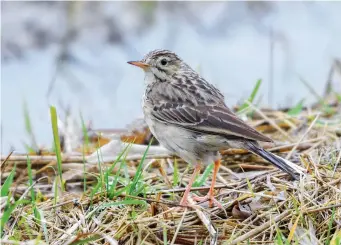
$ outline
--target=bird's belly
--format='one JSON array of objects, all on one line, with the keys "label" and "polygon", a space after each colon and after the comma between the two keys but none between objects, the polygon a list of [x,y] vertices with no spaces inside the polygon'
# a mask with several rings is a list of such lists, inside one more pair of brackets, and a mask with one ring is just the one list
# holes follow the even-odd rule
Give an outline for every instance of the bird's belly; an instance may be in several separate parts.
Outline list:
[{"label": "bird's belly", "polygon": [[147,116],[145,116],[145,120],[155,138],[159,141],[161,145],[177,155],[187,162],[194,163],[200,161],[204,164],[209,164],[217,158],[217,151],[222,148],[224,148],[224,143],[221,139],[217,139],[217,141],[206,142],[201,139],[198,139],[198,134],[196,133],[182,128],[152,120]]},{"label": "bird's belly", "polygon": [[168,125],[155,121],[151,120],[150,117],[146,116],[145,120],[150,129],[150,130],[154,137],[158,140],[160,144],[169,150],[175,153],[177,153],[179,149],[178,150],[179,146],[178,146],[181,142],[182,138],[180,138],[179,131],[176,131],[176,127]]}]

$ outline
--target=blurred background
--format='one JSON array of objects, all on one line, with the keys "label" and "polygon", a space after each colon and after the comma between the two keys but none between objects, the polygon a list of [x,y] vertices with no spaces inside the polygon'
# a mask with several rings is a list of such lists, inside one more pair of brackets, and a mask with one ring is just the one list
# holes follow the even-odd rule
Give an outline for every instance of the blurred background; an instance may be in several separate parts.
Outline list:
[{"label": "blurred background", "polygon": [[142,117],[141,98],[144,91],[143,72],[127,64],[128,60],[137,60],[151,50],[160,48],[174,51],[205,78],[219,88],[225,96],[227,105],[233,106],[244,101],[251,93],[258,79],[263,79],[256,102],[263,107],[280,108],[293,106],[303,99],[307,106],[323,95],[328,81],[340,90],[341,26],[341,2],[150,2],[50,2],[1,2],[1,152],[7,152],[12,149],[24,152],[27,139],[28,117],[38,145],[52,146],[52,132],[50,123],[49,106],[54,105],[62,119],[68,111],[78,120],[81,114],[86,122],[91,122],[93,128],[123,128],[137,118]]}]

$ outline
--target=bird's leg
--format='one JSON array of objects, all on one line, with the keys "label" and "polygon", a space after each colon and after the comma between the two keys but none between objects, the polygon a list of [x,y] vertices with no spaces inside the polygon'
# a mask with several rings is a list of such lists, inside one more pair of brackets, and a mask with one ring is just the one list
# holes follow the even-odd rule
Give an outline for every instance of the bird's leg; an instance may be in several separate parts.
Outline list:
[{"label": "bird's leg", "polygon": [[217,174],[221,163],[220,159],[214,162],[214,167],[212,181],[210,189],[208,193],[209,201],[209,206],[212,207],[213,205],[213,201],[217,202],[214,197],[214,189],[216,181]]},{"label": "bird's leg", "polygon": [[182,205],[187,206],[188,202],[188,196],[190,192],[191,188],[197,174],[200,172],[201,166],[200,164],[196,164],[195,167],[194,171],[188,184],[185,191],[182,199],[180,203],[180,205]]},{"label": "bird's leg", "polygon": [[217,206],[222,209],[224,209],[222,205],[214,198],[214,188],[216,181],[217,174],[221,163],[220,159],[214,162],[214,168],[212,180],[210,189],[207,195],[203,197],[193,197],[194,200],[202,202],[205,201],[209,200],[209,207],[212,207],[213,205],[213,203]]}]

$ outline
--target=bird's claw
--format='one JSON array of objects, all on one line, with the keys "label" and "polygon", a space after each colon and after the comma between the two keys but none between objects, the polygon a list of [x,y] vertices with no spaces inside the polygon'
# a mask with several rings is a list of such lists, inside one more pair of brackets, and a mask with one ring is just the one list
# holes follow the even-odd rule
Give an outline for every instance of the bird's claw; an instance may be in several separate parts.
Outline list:
[{"label": "bird's claw", "polygon": [[207,194],[206,196],[201,197],[197,196],[193,196],[193,200],[199,202],[204,202],[209,201],[209,207],[213,208],[213,204],[220,208],[220,209],[224,210],[224,209],[221,203],[212,195]]}]

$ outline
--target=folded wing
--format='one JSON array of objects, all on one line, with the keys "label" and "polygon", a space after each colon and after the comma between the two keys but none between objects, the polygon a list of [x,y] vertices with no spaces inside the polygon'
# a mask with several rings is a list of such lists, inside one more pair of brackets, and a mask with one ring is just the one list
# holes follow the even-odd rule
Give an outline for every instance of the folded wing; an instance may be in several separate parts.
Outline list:
[{"label": "folded wing", "polygon": [[188,129],[202,132],[202,133],[222,135],[228,139],[245,139],[259,141],[271,142],[272,140],[266,136],[258,132],[239,118],[228,108],[223,105],[198,105],[194,106],[190,105],[184,105],[172,103],[165,103],[160,106],[154,106],[152,114],[155,118],[161,122],[168,124],[173,124]]}]

